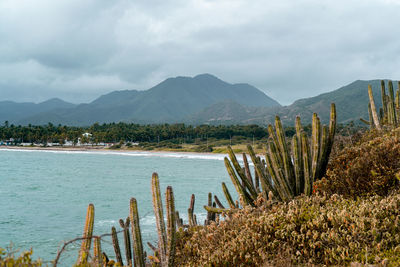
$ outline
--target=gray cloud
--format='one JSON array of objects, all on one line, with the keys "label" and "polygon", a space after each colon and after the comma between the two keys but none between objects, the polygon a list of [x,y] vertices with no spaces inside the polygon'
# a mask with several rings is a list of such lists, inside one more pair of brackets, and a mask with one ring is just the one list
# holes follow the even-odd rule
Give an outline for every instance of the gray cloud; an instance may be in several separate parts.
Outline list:
[{"label": "gray cloud", "polygon": [[399,78],[400,40],[396,35],[400,25],[397,15],[400,10],[400,0],[330,1],[307,0],[253,1],[237,0],[209,1],[191,0],[187,1],[71,0],[1,0],[0,5],[0,80],[1,100],[7,99],[19,101],[42,101],[54,96],[75,102],[87,102],[104,93],[120,89],[146,89],[171,76],[185,75],[190,76],[205,72],[212,73],[229,82],[249,82],[262,90],[285,105],[299,98],[311,96],[334,89],[358,79]]}]

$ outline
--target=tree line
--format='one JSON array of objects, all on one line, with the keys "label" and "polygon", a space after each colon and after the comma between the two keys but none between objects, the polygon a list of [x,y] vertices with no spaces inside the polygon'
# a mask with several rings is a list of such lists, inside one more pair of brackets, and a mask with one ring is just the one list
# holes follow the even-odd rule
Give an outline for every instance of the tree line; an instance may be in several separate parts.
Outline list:
[{"label": "tree line", "polygon": [[[217,125],[219,126],[207,125],[193,126],[180,123],[174,124],[165,124],[143,125],[124,122],[103,124],[96,123],[87,127],[81,127],[61,125],[53,125],[51,122],[46,125],[30,125],[25,126],[9,124],[7,120],[0,128],[0,140],[8,140],[12,137],[16,142],[35,143],[57,142],[63,144],[65,140],[77,142],[79,138],[84,138],[82,135],[87,132],[91,134],[90,142],[95,143],[140,142],[147,142],[151,143],[156,142],[169,141],[183,143],[183,142],[190,143],[196,140],[204,141],[209,139],[220,140],[228,140],[235,137],[239,137],[258,140],[268,137],[268,131],[266,127],[255,125]],[[336,129],[346,136],[349,128],[352,134],[361,127],[355,125],[351,123],[344,125],[339,124]],[[285,127],[285,135],[291,137],[295,132],[295,127]],[[306,125],[302,128],[309,134],[311,130],[311,125]],[[347,129],[346,133],[340,129]]]},{"label": "tree line", "polygon": [[205,140],[209,138],[218,139],[229,139],[235,136],[250,138],[260,139],[267,136],[267,129],[257,125],[246,125],[214,126],[206,125],[194,126],[182,124],[168,124],[146,125],[127,123],[116,123],[100,124],[96,123],[88,127],[80,127],[60,125],[53,125],[51,122],[46,125],[37,125],[17,126],[10,124],[6,121],[0,128],[0,140],[8,140],[12,138],[17,142],[34,143],[57,142],[62,143],[66,140],[77,142],[78,138],[82,138],[82,136],[85,132],[92,134],[90,142],[97,143],[103,142],[107,143],[126,142],[156,142],[180,139],[189,142],[196,139]]}]

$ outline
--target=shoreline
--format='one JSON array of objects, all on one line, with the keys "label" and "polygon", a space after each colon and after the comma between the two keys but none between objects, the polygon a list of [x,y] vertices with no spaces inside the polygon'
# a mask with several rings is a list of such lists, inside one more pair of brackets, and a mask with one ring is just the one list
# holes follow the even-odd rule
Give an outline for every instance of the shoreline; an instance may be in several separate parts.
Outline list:
[{"label": "shoreline", "polygon": [[226,153],[199,152],[184,151],[164,150],[154,150],[132,149],[113,149],[102,147],[96,148],[98,147],[34,147],[12,146],[0,146],[0,150],[15,150],[38,151],[54,151],[77,152],[104,152],[127,153],[132,152],[136,153],[140,152],[145,153],[159,154],[163,153],[186,154],[212,155],[226,155]]}]

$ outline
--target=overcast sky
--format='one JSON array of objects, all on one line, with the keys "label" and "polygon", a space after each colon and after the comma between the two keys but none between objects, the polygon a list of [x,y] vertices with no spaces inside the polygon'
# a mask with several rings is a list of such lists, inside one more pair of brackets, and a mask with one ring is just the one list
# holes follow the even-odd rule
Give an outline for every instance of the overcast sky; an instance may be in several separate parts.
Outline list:
[{"label": "overcast sky", "polygon": [[276,1],[241,0],[211,1],[189,0],[176,1],[82,0],[0,0],[0,100],[29,101],[39,102],[55,96],[74,103],[91,101],[100,95],[114,90],[131,89],[145,90],[169,77],[182,76],[192,76],[202,73],[210,73],[230,83],[246,82],[255,86],[283,104],[289,104],[299,98],[312,96],[335,89],[358,79],[372,79],[379,78],[400,79],[400,0],[362,0],[358,1],[324,0],[282,0]]}]

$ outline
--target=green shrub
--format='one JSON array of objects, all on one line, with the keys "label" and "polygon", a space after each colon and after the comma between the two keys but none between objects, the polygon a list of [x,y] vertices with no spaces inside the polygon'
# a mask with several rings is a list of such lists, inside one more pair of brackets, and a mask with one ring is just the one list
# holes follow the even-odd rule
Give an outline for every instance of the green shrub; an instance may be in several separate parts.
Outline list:
[{"label": "green shrub", "polygon": [[299,197],[288,203],[280,203],[261,205],[257,208],[246,207],[231,213],[230,218],[223,221],[218,225],[214,223],[208,226],[192,229],[185,233],[180,233],[177,245],[177,266],[258,266],[277,265],[286,266],[290,264],[299,265],[348,265],[352,262],[367,263],[381,263],[385,260],[389,262],[389,266],[400,266],[400,190],[385,197],[375,195],[361,200],[354,200],[335,195],[329,197],[319,195],[308,197]]},{"label": "green shrub", "polygon": [[121,147],[121,145],[120,144],[117,144],[113,145],[109,148],[112,149],[120,149]]},{"label": "green shrub", "polygon": [[212,146],[208,145],[210,146],[202,145],[197,146],[194,150],[194,152],[212,152],[213,150]]},{"label": "green shrub", "polygon": [[22,252],[19,256],[15,256],[15,252],[11,251],[11,252],[6,250],[2,248],[0,248],[0,265],[1,267],[10,266],[20,266],[22,267],[27,266],[31,267],[42,266],[42,263],[40,259],[36,260],[36,261],[31,258],[33,251],[31,250]]},{"label": "green shrub", "polygon": [[364,135],[361,139],[358,144],[346,147],[332,158],[329,164],[325,178],[315,183],[315,188],[317,191],[324,192],[331,194],[337,193],[346,196],[355,198],[363,195],[372,194],[387,195],[393,188],[397,188],[400,183],[397,177],[400,173],[400,128],[386,133],[371,132]]}]

